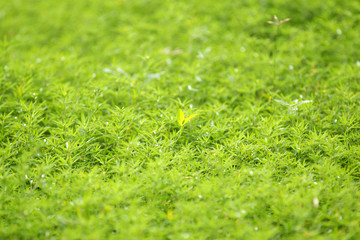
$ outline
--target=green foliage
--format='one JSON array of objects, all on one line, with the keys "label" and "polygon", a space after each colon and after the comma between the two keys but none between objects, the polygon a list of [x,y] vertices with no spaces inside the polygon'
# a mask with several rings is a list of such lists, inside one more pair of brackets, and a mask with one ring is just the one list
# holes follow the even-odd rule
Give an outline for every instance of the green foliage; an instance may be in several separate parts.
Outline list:
[{"label": "green foliage", "polygon": [[179,109],[177,115],[177,119],[179,126],[183,127],[184,125],[197,115],[198,114],[191,114],[189,117],[185,118],[184,111],[183,113],[182,109]]},{"label": "green foliage", "polygon": [[[57,1],[51,0],[0,1],[0,239],[357,239],[360,234],[360,146],[359,130],[360,118],[360,40],[360,1],[326,1],[244,0],[240,1],[100,0]],[[280,19],[291,18],[278,32],[266,22],[276,14]]]}]

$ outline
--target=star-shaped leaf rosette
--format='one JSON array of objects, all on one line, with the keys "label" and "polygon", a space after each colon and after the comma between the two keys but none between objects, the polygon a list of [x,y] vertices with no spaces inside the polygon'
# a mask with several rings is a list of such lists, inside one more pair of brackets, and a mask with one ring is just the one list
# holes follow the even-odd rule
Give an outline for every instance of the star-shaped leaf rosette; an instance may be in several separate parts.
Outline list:
[{"label": "star-shaped leaf rosette", "polygon": [[291,20],[290,18],[287,18],[283,20],[279,21],[278,17],[275,15],[274,16],[274,20],[276,21],[267,21],[268,24],[270,24],[278,26],[282,24]]}]

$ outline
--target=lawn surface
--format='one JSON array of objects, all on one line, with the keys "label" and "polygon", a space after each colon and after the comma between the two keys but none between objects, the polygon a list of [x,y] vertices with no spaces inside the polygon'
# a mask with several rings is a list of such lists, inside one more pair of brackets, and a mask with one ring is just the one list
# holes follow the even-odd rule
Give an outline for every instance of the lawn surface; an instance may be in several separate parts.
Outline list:
[{"label": "lawn surface", "polygon": [[[360,233],[360,110],[360,1],[333,0],[329,1],[244,0],[240,1],[214,0],[175,1],[171,0],[5,0],[0,2],[0,239],[359,239]],[[292,19],[279,27],[267,23],[274,16]],[[186,118],[193,114],[198,114],[185,124],[179,113],[181,108]]]}]

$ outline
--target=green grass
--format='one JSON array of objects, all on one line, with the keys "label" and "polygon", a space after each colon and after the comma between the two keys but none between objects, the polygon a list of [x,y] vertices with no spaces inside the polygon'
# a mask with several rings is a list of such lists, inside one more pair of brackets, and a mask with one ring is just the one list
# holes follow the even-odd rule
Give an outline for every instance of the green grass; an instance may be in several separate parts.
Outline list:
[{"label": "green grass", "polygon": [[[159,0],[86,0],[80,1],[60,0],[13,0],[0,3],[0,239],[358,239],[360,235],[360,195],[359,188],[360,166],[360,1],[330,1],[306,0],[302,1],[204,0],[185,1]],[[267,23],[275,14],[281,19],[290,17],[291,21],[283,24],[277,34],[276,27]],[[188,118],[191,114],[198,114],[181,127],[176,119],[180,108]],[[283,103],[295,104],[294,100],[310,102],[291,107]]]}]

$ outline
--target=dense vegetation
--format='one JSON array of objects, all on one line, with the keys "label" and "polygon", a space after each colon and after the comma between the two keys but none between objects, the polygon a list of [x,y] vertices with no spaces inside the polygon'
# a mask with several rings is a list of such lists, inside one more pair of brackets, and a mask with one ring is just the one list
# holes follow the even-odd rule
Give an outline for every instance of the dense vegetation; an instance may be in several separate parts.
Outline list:
[{"label": "dense vegetation", "polygon": [[[360,27],[360,2],[339,0],[326,1],[246,0],[238,1],[196,0],[192,1],[150,0],[13,0],[0,2],[0,239],[308,239],[357,239],[360,235],[360,195],[359,188],[360,166]],[[288,17],[292,20],[279,26],[266,23],[274,20],[274,14],[282,20]]]}]

